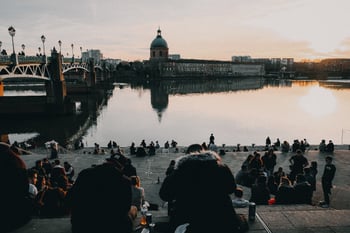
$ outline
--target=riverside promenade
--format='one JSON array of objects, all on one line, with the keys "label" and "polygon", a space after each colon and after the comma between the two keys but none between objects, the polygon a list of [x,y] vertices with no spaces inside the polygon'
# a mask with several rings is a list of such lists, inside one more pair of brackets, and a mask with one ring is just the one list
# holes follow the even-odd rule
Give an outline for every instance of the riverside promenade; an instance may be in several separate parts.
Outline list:
[{"label": "riverside promenade", "polygon": [[[249,222],[250,228],[249,232],[275,232],[287,233],[304,232],[350,232],[350,151],[348,146],[336,146],[335,151],[331,156],[334,158],[333,163],[337,168],[332,191],[330,208],[325,209],[317,206],[318,202],[323,199],[321,184],[321,178],[325,162],[324,159],[328,154],[320,152],[316,150],[317,146],[312,146],[305,154],[309,161],[316,161],[318,164],[317,185],[317,189],[313,197],[313,202],[316,205],[283,205],[257,206],[257,212],[255,221]],[[145,189],[146,199],[148,202],[158,204],[161,208],[157,211],[152,211],[154,222],[167,222],[167,211],[166,204],[160,199],[158,194],[161,184],[165,177],[165,172],[171,159],[174,159],[184,154],[186,147],[178,147],[180,151],[159,149],[155,156],[140,157],[130,156],[126,147],[124,150],[126,156],[131,158],[132,164],[136,167],[137,172],[141,179],[141,186]],[[83,169],[95,164],[103,163],[109,156],[108,149],[106,154],[93,155],[93,148],[86,148],[80,150],[72,151],[60,150],[59,154],[59,158],[62,162],[67,161],[73,165],[77,174]],[[68,215],[67,217],[54,219],[41,219],[35,218],[24,226],[13,232],[16,233],[70,233],[70,220]],[[237,172],[249,153],[259,149],[263,156],[262,147],[249,148],[249,152],[233,152],[233,147],[225,147],[226,153],[222,156],[222,161],[230,167],[233,173]],[[35,160],[49,156],[49,150],[39,148],[31,151],[31,155],[22,155],[23,160],[26,162],[28,168],[34,166]],[[294,153],[282,153],[276,150],[277,160],[276,170],[279,166],[289,173],[289,159]],[[250,188],[242,187],[244,191],[244,198],[250,199]],[[248,216],[248,208],[235,209],[238,212]]]}]

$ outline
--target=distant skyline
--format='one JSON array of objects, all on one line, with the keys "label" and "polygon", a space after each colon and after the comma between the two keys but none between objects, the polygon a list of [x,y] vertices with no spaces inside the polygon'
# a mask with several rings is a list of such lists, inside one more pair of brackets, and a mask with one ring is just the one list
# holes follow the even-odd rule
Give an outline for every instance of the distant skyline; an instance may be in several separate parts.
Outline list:
[{"label": "distant skyline", "polygon": [[45,35],[46,39],[45,44],[46,53],[55,46],[58,50],[58,40],[62,40],[62,51],[65,56],[72,56],[71,44],[74,44],[74,51],[75,57],[80,57],[80,47],[85,51],[89,49],[100,49],[105,58],[117,58],[131,61],[149,59],[149,52],[150,44],[155,37],[159,26],[162,31],[162,36],[168,43],[170,54],[181,54],[181,58],[231,60],[231,56],[250,56],[254,58],[274,58],[291,57],[298,61],[302,59],[341,58],[350,58],[350,0],[296,0],[292,1],[284,0],[185,0],[169,1],[151,0],[147,1],[133,0],[124,1],[116,0],[94,0],[54,1],[34,0],[30,1],[12,0],[1,4],[1,11],[0,40],[2,44],[1,49],[6,49],[9,55],[12,51],[11,38],[8,32],[8,27],[12,26],[17,30],[14,38],[16,53],[20,52],[22,43],[26,46],[25,51],[27,55],[35,55],[38,51],[38,47],[42,47],[41,36]]}]

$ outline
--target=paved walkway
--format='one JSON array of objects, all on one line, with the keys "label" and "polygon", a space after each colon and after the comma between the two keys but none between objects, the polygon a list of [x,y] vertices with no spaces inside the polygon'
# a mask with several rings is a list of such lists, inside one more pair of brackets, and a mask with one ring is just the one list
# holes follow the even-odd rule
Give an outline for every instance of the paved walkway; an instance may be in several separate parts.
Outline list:
[{"label": "paved walkway", "polygon": [[[350,210],[323,209],[319,207],[315,207],[306,205],[293,205],[291,206],[258,206],[257,210],[256,219],[254,222],[249,222],[250,229],[249,232],[258,233],[297,233],[301,232],[306,233],[312,232],[319,233],[324,233],[328,232],[337,233],[350,233]],[[70,218],[57,218],[55,219],[34,219],[23,227],[16,230],[14,233],[71,233]],[[165,209],[158,211],[151,211],[154,217],[155,222],[166,222],[167,218]],[[246,208],[244,209],[238,209],[237,212],[247,215],[249,210]]]},{"label": "paved walkway", "polygon": [[[255,221],[250,223],[250,232],[281,232],[285,233],[304,232],[350,232],[350,165],[350,150],[343,149],[341,150],[336,150],[333,155],[337,170],[334,182],[335,187],[331,199],[331,208],[325,209],[316,206],[304,205],[284,205],[262,206],[257,206],[257,216]],[[161,183],[165,176],[165,171],[169,164],[170,160],[182,155],[185,148],[180,148],[180,152],[166,151],[159,152],[156,156],[141,158],[131,157],[133,165],[137,168],[138,174],[141,178],[141,184],[144,188],[146,193],[146,198],[149,202],[157,204],[162,207],[165,203],[159,198],[158,193]],[[59,219],[34,219],[23,227],[13,232],[16,233],[35,233],[42,232],[49,233],[53,232],[58,233],[67,233],[71,232],[69,218],[61,218]],[[98,164],[104,161],[110,155],[95,155],[91,154],[92,149],[85,149],[83,150],[70,152],[66,151],[61,152],[59,156],[62,161],[68,161],[72,163],[78,173],[81,170],[94,164]],[[320,185],[320,181],[323,171],[325,154],[320,153],[313,148],[305,154],[309,161],[317,161],[318,165],[317,186],[317,190],[314,195],[313,202],[316,203],[322,199],[322,191]],[[235,174],[238,171],[242,163],[250,152],[232,152],[232,149],[228,147],[229,151],[222,157],[224,163],[228,165]],[[45,157],[50,152],[43,150],[36,150],[30,155],[26,155],[22,156],[28,167],[34,166],[35,160]],[[281,166],[285,171],[289,171],[289,160],[291,153],[284,154],[277,151],[277,167]],[[158,211],[153,212],[154,219],[162,222],[166,221],[166,206]],[[244,191],[244,197],[249,200],[250,194],[250,190],[243,187]],[[243,209],[237,209],[238,213],[248,214],[247,208]],[[160,183],[157,182],[159,176]]]}]

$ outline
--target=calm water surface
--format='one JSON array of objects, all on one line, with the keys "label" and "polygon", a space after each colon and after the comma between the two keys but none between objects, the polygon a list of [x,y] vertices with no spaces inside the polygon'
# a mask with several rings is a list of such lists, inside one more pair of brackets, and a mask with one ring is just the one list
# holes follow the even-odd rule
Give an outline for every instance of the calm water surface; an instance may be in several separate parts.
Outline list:
[{"label": "calm water surface", "polygon": [[[168,81],[155,84],[116,84],[111,95],[107,100],[98,101],[93,105],[97,109],[83,109],[78,116],[65,119],[35,122],[38,128],[43,124],[48,126],[53,124],[58,125],[57,129],[48,130],[41,132],[32,127],[30,131],[17,133],[12,131],[9,135],[10,141],[20,140],[41,135],[41,140],[48,140],[55,139],[59,141],[67,140],[80,130],[83,140],[88,146],[92,146],[96,142],[105,147],[111,139],[123,146],[129,146],[133,141],[138,145],[144,138],[147,143],[158,140],[162,146],[165,141],[174,139],[181,145],[188,145],[194,143],[208,142],[210,133],[214,133],[216,144],[237,145],[264,144],[268,135],[273,142],[277,138],[291,142],[295,139],[306,139],[313,144],[317,144],[323,139],[332,140],[337,144],[350,144],[350,83],[337,81],[331,82],[305,81],[269,81],[261,79],[242,80],[198,81],[174,82]],[[81,117],[81,123],[76,119]],[[26,123],[31,125],[31,120]]]}]

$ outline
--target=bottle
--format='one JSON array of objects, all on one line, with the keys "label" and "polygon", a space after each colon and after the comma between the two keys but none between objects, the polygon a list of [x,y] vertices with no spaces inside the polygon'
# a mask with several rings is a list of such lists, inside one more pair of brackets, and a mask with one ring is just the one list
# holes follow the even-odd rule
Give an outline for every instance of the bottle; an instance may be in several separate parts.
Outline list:
[{"label": "bottle", "polygon": [[140,225],[145,226],[147,225],[147,221],[146,216],[148,210],[146,205],[142,205],[141,208],[141,214]]},{"label": "bottle", "polygon": [[256,208],[256,204],[254,202],[250,202],[249,205],[249,212],[248,217],[250,221],[254,221],[255,220]]}]

